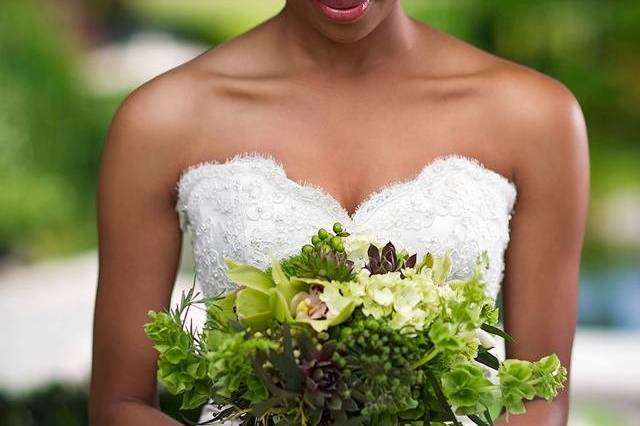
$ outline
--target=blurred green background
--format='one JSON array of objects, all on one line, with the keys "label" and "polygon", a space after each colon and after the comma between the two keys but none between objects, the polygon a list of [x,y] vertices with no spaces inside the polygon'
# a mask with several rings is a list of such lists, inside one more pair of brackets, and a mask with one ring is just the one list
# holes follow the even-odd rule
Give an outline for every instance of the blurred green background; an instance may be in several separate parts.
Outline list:
[{"label": "blurred green background", "polygon": [[[33,0],[4,0],[0,1],[0,254],[0,287],[2,291],[4,270],[60,258],[66,259],[95,249],[95,192],[100,152],[109,121],[123,97],[146,79],[208,48],[244,31],[279,11],[283,0],[95,0],[87,3],[80,0],[37,1]],[[640,140],[640,1],[565,0],[523,0],[510,2],[493,0],[405,0],[404,7],[413,16],[495,54],[531,67],[560,80],[574,93],[583,108],[589,132],[592,175],[588,230],[584,251],[580,312],[580,327],[635,333],[640,327]],[[0,425],[83,425],[86,385],[76,389],[49,387],[16,394],[9,389],[0,399]],[[575,402],[574,425],[627,424],[626,405],[592,404],[588,396]]]}]

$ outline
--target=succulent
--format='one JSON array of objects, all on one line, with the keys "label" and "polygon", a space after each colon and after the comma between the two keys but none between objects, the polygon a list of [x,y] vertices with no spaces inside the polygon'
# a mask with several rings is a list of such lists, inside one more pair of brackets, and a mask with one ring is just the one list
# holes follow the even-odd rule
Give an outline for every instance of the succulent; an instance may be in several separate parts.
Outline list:
[{"label": "succulent", "polygon": [[335,341],[319,342],[317,338],[312,338],[304,332],[298,336],[300,351],[298,362],[303,375],[303,397],[305,402],[310,408],[311,424],[319,425],[332,424],[338,419],[347,419],[347,412],[354,412],[358,410],[358,406],[352,398],[346,384],[343,380],[341,365],[334,360],[336,345]]},{"label": "succulent", "polygon": [[355,276],[353,269],[353,262],[347,258],[344,253],[338,253],[328,250],[315,250],[310,253],[304,253],[288,259],[286,268],[282,267],[292,276],[304,278],[316,278],[329,281],[334,280],[345,282],[352,280]]},{"label": "succulent", "polygon": [[394,245],[389,241],[381,250],[374,244],[370,244],[368,251],[369,262],[364,267],[369,270],[371,274],[386,274],[386,273],[398,271],[403,268],[410,267],[414,267],[416,264],[416,254],[408,256],[406,252],[397,252]]},{"label": "succulent", "polygon": [[286,259],[281,262],[283,271],[290,277],[294,276],[302,278],[315,278],[329,281],[333,280],[342,281],[349,281],[355,278],[353,270],[354,263],[347,258],[344,248],[343,238],[351,234],[345,231],[340,223],[336,222],[333,226],[334,235],[322,227],[311,239],[311,244],[307,244],[303,246],[300,253]]}]

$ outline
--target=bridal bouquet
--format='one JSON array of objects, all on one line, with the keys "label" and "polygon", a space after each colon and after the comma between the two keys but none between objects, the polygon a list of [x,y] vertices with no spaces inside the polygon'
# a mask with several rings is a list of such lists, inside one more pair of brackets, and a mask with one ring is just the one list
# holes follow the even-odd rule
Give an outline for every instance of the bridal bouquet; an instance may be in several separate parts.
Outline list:
[{"label": "bridal bouquet", "polygon": [[[395,246],[351,237],[338,222],[331,232],[321,228],[297,254],[286,259],[273,259],[266,270],[225,258],[228,277],[240,286],[237,290],[212,298],[199,298],[192,288],[171,312],[149,312],[150,318],[144,329],[159,353],[158,378],[173,395],[181,395],[183,409],[195,408],[209,401],[219,406],[214,423],[233,420],[242,425],[439,425],[460,424],[457,416],[467,416],[478,425],[490,425],[499,412],[524,413],[524,401],[539,397],[549,400],[555,397],[566,379],[566,371],[555,354],[534,362],[512,359],[501,362],[489,352],[495,336],[511,338],[496,326],[499,314],[492,298],[485,293],[483,274],[488,262],[486,254],[479,257],[473,272],[465,279],[450,279],[452,261],[448,253],[440,257],[426,252],[421,258]],[[185,325],[185,313],[193,304],[206,308],[207,320],[200,331]],[[492,380],[487,368],[497,370],[497,380]]]}]

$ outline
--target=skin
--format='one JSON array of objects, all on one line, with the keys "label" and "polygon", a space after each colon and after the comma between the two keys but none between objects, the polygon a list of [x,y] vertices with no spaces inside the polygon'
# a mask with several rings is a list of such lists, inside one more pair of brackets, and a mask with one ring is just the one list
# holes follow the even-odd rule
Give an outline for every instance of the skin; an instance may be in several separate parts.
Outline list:
[{"label": "skin", "polygon": [[[89,419],[92,426],[153,424],[166,426],[178,424],[157,410],[156,354],[142,330],[149,310],[167,309],[179,262],[182,238],[174,208],[176,182],[183,168],[202,161],[221,160],[239,152],[256,151],[268,153],[281,160],[291,180],[312,182],[326,189],[351,212],[368,194],[389,182],[413,177],[422,166],[441,154],[458,153],[479,159],[487,167],[517,183],[518,197],[511,223],[511,239],[505,256],[504,301],[506,331],[518,338],[507,349],[507,356],[535,360],[554,351],[569,370],[575,326],[580,253],[582,248],[588,193],[588,153],[586,129],[580,105],[564,85],[531,69],[497,57],[406,16],[397,0],[374,0],[370,10],[358,21],[348,24],[330,23],[309,0],[290,1],[279,14],[253,29],[160,76],[138,88],[122,103],[111,125],[102,158],[98,199],[99,275],[94,328],[94,350]],[[509,425],[566,425],[569,397],[568,388],[552,403],[535,400],[527,403],[527,414],[510,418]]]}]

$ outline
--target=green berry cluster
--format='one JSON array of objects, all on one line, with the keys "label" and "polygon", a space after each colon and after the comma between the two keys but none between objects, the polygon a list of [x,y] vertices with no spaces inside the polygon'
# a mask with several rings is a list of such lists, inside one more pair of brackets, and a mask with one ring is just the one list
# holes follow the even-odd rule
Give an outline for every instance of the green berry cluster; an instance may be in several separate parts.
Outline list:
[{"label": "green berry cluster", "polygon": [[393,413],[398,414],[417,407],[420,396],[420,389],[426,381],[424,374],[420,369],[416,370],[411,365],[420,354],[429,349],[429,344],[427,340],[399,333],[391,328],[385,321],[357,315],[349,326],[342,327],[339,332],[337,350],[333,357],[334,362],[343,369],[343,374],[355,400],[362,404],[362,414],[366,416],[375,416],[380,413]]},{"label": "green berry cluster", "polygon": [[307,244],[302,247],[302,253],[309,254],[315,251],[324,251],[329,250],[341,253],[344,253],[344,247],[343,238],[350,235],[350,234],[345,231],[342,224],[338,222],[333,224],[333,234],[324,228],[320,228],[317,233],[311,237],[311,244]]},{"label": "green berry cluster", "polygon": [[311,244],[307,244],[302,247],[301,252],[281,261],[281,266],[286,275],[290,277],[294,276],[304,278],[316,278],[324,280],[334,280],[344,282],[352,280],[354,276],[353,269],[353,262],[348,259],[344,247],[343,238],[351,234],[346,232],[341,224],[337,222],[333,225],[334,234],[323,228],[319,229],[317,233],[311,238]]}]

